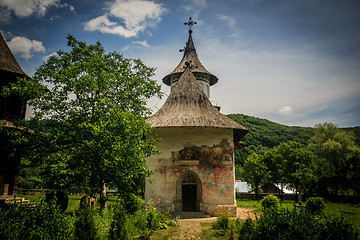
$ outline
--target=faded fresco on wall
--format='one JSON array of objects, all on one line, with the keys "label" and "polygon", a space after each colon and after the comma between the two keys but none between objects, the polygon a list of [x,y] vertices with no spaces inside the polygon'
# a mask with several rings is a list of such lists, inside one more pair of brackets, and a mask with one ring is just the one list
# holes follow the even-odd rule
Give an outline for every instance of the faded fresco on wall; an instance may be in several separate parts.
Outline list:
[{"label": "faded fresco on wall", "polygon": [[233,163],[233,151],[232,147],[227,139],[223,139],[219,144],[215,144],[211,147],[205,145],[199,146],[191,146],[185,147],[179,151],[175,151],[171,152],[172,154],[172,160],[175,165],[183,165],[181,164],[187,165],[186,162],[191,162],[198,163],[194,165],[207,165],[213,167],[218,167]]}]

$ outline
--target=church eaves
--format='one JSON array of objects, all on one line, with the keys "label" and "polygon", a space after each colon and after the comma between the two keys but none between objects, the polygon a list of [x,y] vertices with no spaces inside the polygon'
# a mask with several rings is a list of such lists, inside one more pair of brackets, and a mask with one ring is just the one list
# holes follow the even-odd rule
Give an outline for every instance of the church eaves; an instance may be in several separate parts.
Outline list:
[{"label": "church eaves", "polygon": [[170,86],[171,82],[170,81],[170,76],[177,74],[181,74],[184,70],[183,69],[184,64],[185,66],[185,62],[190,62],[197,67],[190,70],[194,73],[202,73],[210,76],[210,84],[211,86],[217,83],[218,79],[216,76],[211,73],[203,66],[198,58],[194,43],[192,37],[192,30],[189,30],[189,37],[186,46],[183,50],[184,54],[182,59],[176,68],[162,79],[165,84]]},{"label": "church eaves", "polygon": [[186,63],[187,68],[183,72],[177,83],[173,88],[169,96],[163,106],[153,115],[145,121],[150,124],[150,126],[155,128],[166,127],[208,127],[233,129],[234,133],[234,140],[235,148],[241,148],[244,146],[239,141],[246,135],[249,130],[231,119],[222,114],[214,107],[197,82],[197,81],[190,69],[189,63]]},{"label": "church eaves", "polygon": [[3,37],[0,32],[0,71],[10,72],[13,73],[18,74],[22,77],[29,77],[21,68],[12,53],[5,41]]}]

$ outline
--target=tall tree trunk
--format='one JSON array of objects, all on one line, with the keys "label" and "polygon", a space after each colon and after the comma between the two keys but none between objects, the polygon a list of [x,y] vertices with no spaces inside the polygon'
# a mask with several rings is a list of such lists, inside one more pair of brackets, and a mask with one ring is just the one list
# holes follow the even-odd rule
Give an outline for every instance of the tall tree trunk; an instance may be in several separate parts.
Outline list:
[{"label": "tall tree trunk", "polygon": [[258,193],[258,186],[256,186],[255,189],[256,200],[259,200]]},{"label": "tall tree trunk", "polygon": [[106,209],[107,205],[107,200],[106,187],[105,183],[104,183],[101,188],[100,195],[100,210],[102,210]]},{"label": "tall tree trunk", "polygon": [[297,197],[298,203],[300,203],[302,202],[301,188],[296,188],[296,190],[298,198]]}]

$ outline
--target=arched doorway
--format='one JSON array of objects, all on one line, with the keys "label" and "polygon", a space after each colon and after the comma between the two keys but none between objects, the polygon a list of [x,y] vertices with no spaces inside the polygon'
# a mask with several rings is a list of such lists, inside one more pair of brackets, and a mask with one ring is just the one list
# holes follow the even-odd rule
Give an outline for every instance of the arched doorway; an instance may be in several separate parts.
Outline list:
[{"label": "arched doorway", "polygon": [[183,179],[182,184],[182,193],[183,207],[183,211],[193,212],[196,211],[197,190],[197,185],[195,180],[192,175],[189,174]]},{"label": "arched doorway", "polygon": [[186,171],[186,172],[182,174],[179,178],[177,182],[177,199],[178,207],[176,207],[179,211],[192,212],[197,211],[201,211],[202,195],[202,190],[201,183],[200,179],[196,173],[192,171]]}]

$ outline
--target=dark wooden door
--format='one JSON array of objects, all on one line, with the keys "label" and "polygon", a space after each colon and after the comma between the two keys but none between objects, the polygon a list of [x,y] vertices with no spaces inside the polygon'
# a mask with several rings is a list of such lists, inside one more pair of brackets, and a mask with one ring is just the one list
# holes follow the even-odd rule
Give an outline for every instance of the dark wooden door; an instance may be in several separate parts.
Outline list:
[{"label": "dark wooden door", "polygon": [[187,185],[182,185],[182,193],[183,207],[183,211],[191,212],[196,211],[196,196],[197,188],[196,184],[185,184]]}]

